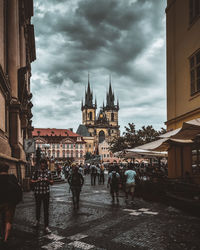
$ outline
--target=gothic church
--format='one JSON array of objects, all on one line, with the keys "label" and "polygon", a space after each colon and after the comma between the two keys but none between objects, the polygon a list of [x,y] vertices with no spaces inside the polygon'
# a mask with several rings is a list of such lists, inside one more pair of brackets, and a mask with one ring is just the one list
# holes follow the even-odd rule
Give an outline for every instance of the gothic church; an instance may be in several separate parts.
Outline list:
[{"label": "gothic church", "polygon": [[83,137],[86,142],[86,151],[88,152],[95,153],[97,149],[99,144],[105,140],[109,143],[111,141],[116,137],[120,136],[120,132],[118,122],[119,100],[115,105],[115,97],[110,81],[109,90],[106,99],[106,106],[103,101],[103,105],[100,109],[98,115],[96,114],[97,110],[97,103],[96,99],[94,104],[93,101],[93,93],[91,90],[89,79],[88,84],[87,90],[85,93],[85,99],[81,106],[82,114],[82,125],[79,125],[77,132],[79,134]]}]

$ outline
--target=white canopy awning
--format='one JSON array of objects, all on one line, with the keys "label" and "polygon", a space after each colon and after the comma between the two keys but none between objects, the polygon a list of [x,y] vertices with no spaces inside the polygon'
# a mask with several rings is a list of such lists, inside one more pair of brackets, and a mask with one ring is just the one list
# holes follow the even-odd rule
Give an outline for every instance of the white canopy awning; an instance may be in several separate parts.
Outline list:
[{"label": "white canopy awning", "polygon": [[183,123],[182,127],[166,133],[162,135],[160,135],[160,138],[171,138],[175,139],[188,140],[193,139],[198,135],[200,135],[200,118],[197,118]]}]

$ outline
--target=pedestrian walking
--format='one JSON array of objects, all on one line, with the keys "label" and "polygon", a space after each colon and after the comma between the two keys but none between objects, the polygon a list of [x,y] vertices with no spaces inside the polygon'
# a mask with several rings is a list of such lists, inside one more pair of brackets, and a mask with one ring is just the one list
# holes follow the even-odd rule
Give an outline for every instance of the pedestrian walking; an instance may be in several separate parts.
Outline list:
[{"label": "pedestrian walking", "polygon": [[133,166],[131,164],[128,166],[128,170],[126,170],[124,174],[125,176],[125,189],[126,199],[125,201],[128,205],[128,196],[130,192],[131,195],[131,201],[133,204],[134,199],[135,183],[136,173],[133,169]]},{"label": "pedestrian walking", "polygon": [[44,216],[44,223],[45,229],[44,229],[46,233],[51,233],[51,231],[49,228],[49,204],[50,194],[50,190],[49,186],[53,184],[53,181],[52,176],[50,171],[48,171],[46,159],[41,159],[39,169],[34,172],[32,177],[31,182],[34,186],[34,191],[36,206],[36,219],[35,226],[39,226],[40,220],[41,205],[43,202]]},{"label": "pedestrian walking", "polygon": [[74,208],[75,209],[79,209],[79,204],[81,189],[84,183],[84,179],[82,175],[79,171],[79,169],[78,167],[74,167],[71,175],[68,180],[70,187],[70,188],[72,192],[72,197]]},{"label": "pedestrian walking", "polygon": [[104,175],[105,167],[104,169],[103,163],[100,168],[100,184],[103,184],[104,185],[105,178]]},{"label": "pedestrian walking", "polygon": [[91,185],[93,186],[94,185],[95,187],[96,183],[97,169],[95,165],[93,164],[95,163],[93,163],[90,168],[91,178]]},{"label": "pedestrian walking", "polygon": [[15,175],[9,175],[8,172],[9,168],[8,164],[0,163],[0,213],[2,221],[1,222],[2,227],[1,234],[0,236],[2,241],[6,244],[11,231],[13,219],[15,211],[16,206],[22,199],[22,190],[20,185],[19,184]]},{"label": "pedestrian walking", "polygon": [[119,202],[119,197],[118,199],[119,194],[119,190],[120,176],[115,169],[114,167],[113,170],[109,173],[108,178],[108,182],[107,186],[109,187],[110,185],[110,193],[112,197],[112,203],[116,202],[115,201],[115,197],[116,195],[116,200],[118,204]]}]

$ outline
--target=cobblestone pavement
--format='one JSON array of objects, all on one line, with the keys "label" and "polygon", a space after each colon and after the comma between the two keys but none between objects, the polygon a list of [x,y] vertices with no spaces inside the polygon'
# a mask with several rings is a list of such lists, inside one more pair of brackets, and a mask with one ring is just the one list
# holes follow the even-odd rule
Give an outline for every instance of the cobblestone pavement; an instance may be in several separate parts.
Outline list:
[{"label": "cobblestone pavement", "polygon": [[98,250],[109,249],[134,249],[143,250],[147,249],[156,250],[160,250],[165,249],[169,250],[200,249],[200,219],[189,215],[176,209],[161,204],[143,201],[145,200],[136,199],[134,205],[125,205],[123,195],[120,196],[120,201],[119,205],[112,205],[109,192],[105,185],[90,186],[89,177],[86,177],[86,182],[82,191],[80,207],[79,211],[74,211],[72,207],[71,195],[68,184],[62,184],[56,185],[51,188],[50,216],[50,227],[53,233],[45,236],[42,224],[37,230],[34,226],[34,219],[35,210],[33,193],[24,193],[24,202],[18,205],[8,248],[14,250],[60,249],[94,249]]}]

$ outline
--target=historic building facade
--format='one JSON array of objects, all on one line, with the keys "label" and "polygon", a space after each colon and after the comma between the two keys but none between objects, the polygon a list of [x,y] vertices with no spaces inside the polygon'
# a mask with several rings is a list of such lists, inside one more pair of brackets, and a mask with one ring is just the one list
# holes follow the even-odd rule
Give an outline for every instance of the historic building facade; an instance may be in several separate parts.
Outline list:
[{"label": "historic building facade", "polygon": [[15,174],[21,182],[25,175],[26,156],[23,147],[24,139],[30,138],[32,135],[32,116],[31,109],[33,105],[31,101],[32,95],[30,91],[31,63],[36,59],[35,46],[34,27],[31,23],[31,18],[33,15],[33,0],[0,0],[0,160],[10,164],[10,172]]},{"label": "historic building facade", "polygon": [[105,140],[109,143],[111,141],[116,137],[120,135],[118,120],[119,104],[119,100],[115,105],[115,96],[110,82],[109,90],[106,97],[106,106],[104,102],[97,116],[97,100],[94,104],[93,95],[90,85],[89,80],[87,90],[85,94],[85,98],[84,102],[82,101],[81,109],[82,113],[82,125],[79,126],[77,133],[82,135],[86,142],[86,152],[89,152],[93,154],[98,151],[98,145]]},{"label": "historic building facade", "polygon": [[35,128],[32,134],[34,139],[36,143],[36,150],[39,146],[44,156],[55,161],[61,162],[65,162],[69,161],[74,162],[79,164],[84,163],[85,149],[85,142],[81,136],[75,133],[74,134],[72,130],[64,129],[58,129],[52,128],[54,129],[46,128]]},{"label": "historic building facade", "polygon": [[[167,121],[166,123],[168,131],[182,128],[185,134],[181,139],[192,139],[194,143],[175,142],[171,143],[168,152],[169,177],[171,178],[184,177],[186,173],[192,177],[194,181],[200,182],[200,141],[198,137],[194,138],[194,125],[197,135],[200,131],[198,127],[200,116],[200,0],[168,0],[167,3],[166,13],[167,29]],[[189,125],[183,124],[189,122]],[[178,135],[175,135],[178,139]]]}]

